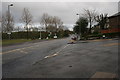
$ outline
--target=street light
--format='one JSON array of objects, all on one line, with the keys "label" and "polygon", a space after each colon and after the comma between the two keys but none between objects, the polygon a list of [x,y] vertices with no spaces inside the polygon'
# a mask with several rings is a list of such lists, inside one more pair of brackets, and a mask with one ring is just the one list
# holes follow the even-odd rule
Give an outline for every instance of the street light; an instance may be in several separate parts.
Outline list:
[{"label": "street light", "polygon": [[[79,36],[80,34],[79,38],[81,39],[81,26],[79,30],[80,31]],[[75,15],[78,15],[80,20],[80,13],[79,15],[78,13]]]},{"label": "street light", "polygon": [[41,32],[43,28],[40,28],[40,35],[39,39],[42,39]]},{"label": "street light", "polygon": [[75,15],[80,15],[78,13]]},{"label": "street light", "polygon": [[[8,5],[8,30],[10,26],[10,6],[13,6],[13,4],[9,4],[11,5]],[[10,40],[10,36],[11,32],[8,32],[9,38]],[[9,31],[10,31],[10,30],[9,29]]]},{"label": "street light", "polygon": [[41,29],[40,32],[40,38],[38,39],[41,39]]}]

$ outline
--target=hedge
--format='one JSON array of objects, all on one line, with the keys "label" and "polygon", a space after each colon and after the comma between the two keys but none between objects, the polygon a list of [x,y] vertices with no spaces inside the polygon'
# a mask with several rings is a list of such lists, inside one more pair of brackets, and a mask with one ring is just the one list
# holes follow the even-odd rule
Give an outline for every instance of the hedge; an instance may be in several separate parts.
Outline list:
[{"label": "hedge", "polygon": [[[40,36],[40,32],[36,31],[30,32],[26,33],[28,32],[20,31],[22,32],[13,32],[10,34],[10,38],[13,39],[27,39],[27,33],[28,35],[28,39],[38,39]],[[69,35],[69,31],[66,30],[66,31],[57,32],[56,35],[59,37],[57,38],[68,37]],[[46,37],[53,38],[53,37],[55,34],[55,32],[51,32],[53,33],[49,36],[48,37],[49,33],[50,32],[41,32],[42,39],[46,39]],[[2,39],[9,39],[9,34],[5,33],[2,33]]]}]

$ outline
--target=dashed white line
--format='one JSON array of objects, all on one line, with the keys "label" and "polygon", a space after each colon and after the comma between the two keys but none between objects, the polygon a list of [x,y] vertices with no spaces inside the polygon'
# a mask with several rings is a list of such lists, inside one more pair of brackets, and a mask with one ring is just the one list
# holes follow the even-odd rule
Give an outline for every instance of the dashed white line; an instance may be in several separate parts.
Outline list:
[{"label": "dashed white line", "polygon": [[49,55],[44,57],[44,58],[48,58],[53,57],[59,55],[60,52],[68,46],[69,46],[69,44],[65,46],[58,51],[54,54]]}]

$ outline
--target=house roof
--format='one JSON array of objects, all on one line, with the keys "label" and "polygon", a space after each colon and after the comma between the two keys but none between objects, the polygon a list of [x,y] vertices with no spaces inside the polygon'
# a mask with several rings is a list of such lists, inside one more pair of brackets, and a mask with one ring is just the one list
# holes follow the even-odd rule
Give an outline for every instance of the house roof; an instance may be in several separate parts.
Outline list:
[{"label": "house roof", "polygon": [[120,16],[120,12],[117,13],[113,15],[108,17],[108,18],[112,18],[115,17]]}]

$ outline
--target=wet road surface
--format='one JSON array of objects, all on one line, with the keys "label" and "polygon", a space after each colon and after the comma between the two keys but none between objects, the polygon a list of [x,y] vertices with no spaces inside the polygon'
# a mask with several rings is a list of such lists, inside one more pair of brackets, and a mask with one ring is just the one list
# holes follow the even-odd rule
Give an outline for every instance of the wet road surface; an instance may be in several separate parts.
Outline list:
[{"label": "wet road surface", "polygon": [[66,44],[69,42],[70,38],[67,38],[63,39],[59,39],[47,41],[40,42],[34,43],[28,43],[20,45],[15,45],[11,46],[3,47],[3,54],[2,52],[3,58],[2,56],[3,61],[2,66],[3,64],[3,77],[8,78],[89,78],[93,75],[98,72],[105,72],[110,73],[117,74],[118,68],[118,40],[111,39],[109,40],[97,40],[83,41],[79,41],[74,44]]}]

